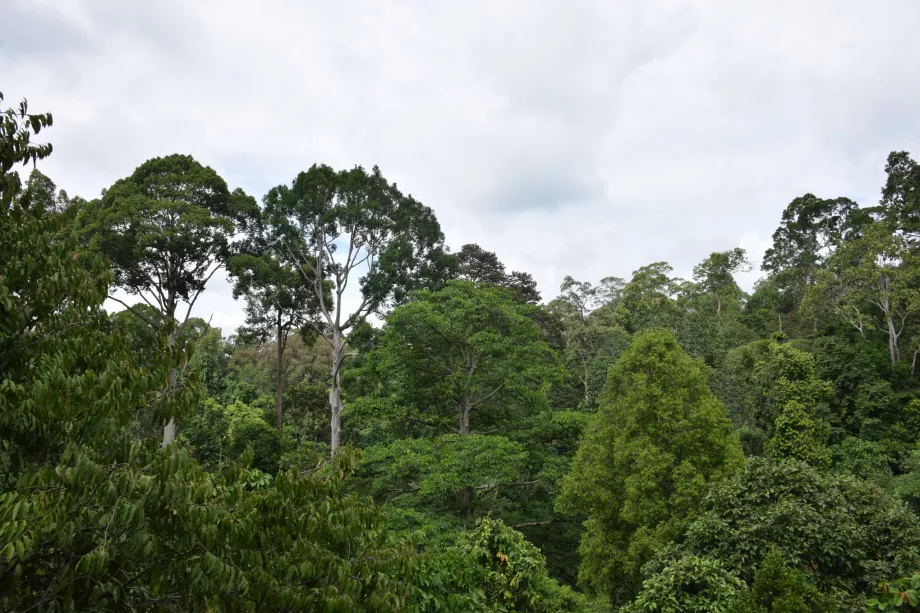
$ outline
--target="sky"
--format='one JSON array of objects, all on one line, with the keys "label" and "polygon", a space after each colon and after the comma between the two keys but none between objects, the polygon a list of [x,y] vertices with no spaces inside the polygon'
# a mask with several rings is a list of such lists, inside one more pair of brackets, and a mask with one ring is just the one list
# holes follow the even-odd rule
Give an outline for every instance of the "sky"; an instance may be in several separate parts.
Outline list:
[{"label": "sky", "polygon": [[[0,88],[8,104],[26,96],[33,112],[52,111],[54,154],[38,167],[70,194],[91,198],[149,158],[174,153],[190,154],[257,198],[318,162],[341,168],[379,165],[385,177],[435,211],[451,249],[474,242],[496,253],[509,269],[533,273],[545,300],[552,299],[565,275],[594,282],[605,276],[629,277],[637,267],[664,259],[681,278],[710,253],[743,246],[757,265],[787,204],[798,195],[847,196],[866,206],[878,202],[888,152],[901,149],[920,156],[920,3],[916,0],[660,0],[502,0],[357,2],[186,0],[11,0],[0,11]],[[193,311],[229,333],[243,322],[243,303],[232,298],[232,286],[219,272]],[[739,280],[749,290],[760,275],[757,267]]]}]

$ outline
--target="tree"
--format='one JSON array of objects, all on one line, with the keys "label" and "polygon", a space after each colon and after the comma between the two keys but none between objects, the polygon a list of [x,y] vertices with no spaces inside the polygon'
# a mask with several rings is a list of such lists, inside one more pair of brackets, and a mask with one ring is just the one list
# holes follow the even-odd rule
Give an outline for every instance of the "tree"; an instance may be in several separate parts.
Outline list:
[{"label": "tree", "polygon": [[[432,211],[388,182],[376,166],[369,173],[360,167],[338,172],[327,166],[314,165],[306,172],[301,172],[290,186],[276,186],[265,196],[265,220],[281,251],[295,263],[315,296],[325,325],[318,331],[332,347],[332,357],[330,393],[331,453],[335,454],[340,446],[342,409],[341,377],[349,331],[391,300],[401,301],[413,287],[438,270],[444,256],[443,235]],[[361,292],[360,303],[348,314],[343,300],[347,287],[362,270],[365,274],[358,279]],[[332,303],[326,300],[325,278],[332,282]]]},{"label": "tree", "polygon": [[535,281],[529,273],[518,271],[507,273],[504,264],[500,261],[495,253],[484,250],[477,244],[466,244],[461,247],[460,251],[456,254],[457,262],[457,278],[488,286],[504,287],[512,291],[513,295],[520,301],[532,304],[536,304],[540,302],[541,297]]},{"label": "tree", "polygon": [[626,330],[633,334],[652,327],[670,327],[679,313],[677,305],[673,298],[679,291],[679,280],[671,278],[672,267],[665,262],[657,262],[641,267],[635,271],[630,281],[624,286],[617,316]]},{"label": "tree", "polygon": [[663,568],[643,582],[641,590],[633,601],[620,609],[621,613],[641,613],[647,611],[659,611],[663,613],[733,613],[733,608],[746,587],[743,581],[726,569],[716,560],[690,555],[685,555],[667,563]]},{"label": "tree", "polygon": [[[43,208],[24,208],[15,202],[20,185],[8,172],[12,165],[40,154],[28,145],[29,134],[9,127],[17,117],[0,111],[0,240],[5,247],[0,267],[0,607],[4,611],[54,610],[404,611],[410,596],[410,553],[403,542],[392,541],[378,509],[359,498],[342,494],[338,473],[349,469],[347,457],[312,475],[291,469],[272,478],[238,463],[219,474],[205,473],[178,444],[161,447],[157,439],[135,440],[130,424],[139,405],[148,407],[163,419],[186,413],[197,395],[193,385],[162,388],[162,382],[177,363],[186,360],[184,338],[168,343],[162,330],[156,346],[137,352],[130,337],[119,335],[102,307],[112,276],[104,261],[79,246],[63,229],[72,219],[72,212],[49,216]],[[50,122],[34,120],[41,128]]]},{"label": "tree", "polygon": [[805,570],[822,593],[837,593],[842,611],[864,611],[863,596],[885,578],[901,576],[913,571],[920,562],[920,521],[906,505],[871,484],[848,475],[827,473],[806,464],[791,460],[775,463],[751,457],[740,471],[712,486],[700,506],[700,513],[687,530],[684,551],[716,560],[747,582],[754,581],[763,563],[774,550],[792,567]]},{"label": "tree", "polygon": [[464,437],[477,429],[481,432],[506,425],[546,404],[546,386],[555,373],[554,357],[542,337],[540,329],[529,317],[532,307],[516,302],[507,290],[490,287],[479,287],[469,282],[454,281],[438,292],[420,291],[413,301],[396,309],[388,319],[379,346],[371,360],[376,364],[382,379],[390,383],[401,403],[416,407],[431,420],[452,425],[452,430]]},{"label": "tree", "polygon": [[582,611],[587,609],[588,603],[584,597],[575,593],[569,588],[558,583],[547,574],[545,558],[537,548],[526,540],[521,533],[508,527],[502,521],[485,518],[478,521],[474,529],[462,535],[456,549],[471,571],[470,583],[483,589],[487,601],[498,611],[542,612],[549,613],[560,611]]},{"label": "tree", "polygon": [[70,201],[64,190],[58,190],[54,182],[35,167],[31,173],[19,198],[19,204],[25,208],[38,207],[50,213],[59,213],[70,205]]},{"label": "tree", "polygon": [[712,387],[721,400],[728,406],[730,416],[738,428],[753,428],[770,437],[774,432],[774,428],[786,406],[792,403],[800,406],[811,415],[815,413],[826,401],[832,390],[829,382],[820,379],[817,372],[817,364],[813,355],[790,344],[781,344],[774,340],[759,340],[738,347],[729,352],[724,362],[714,374],[712,380]]},{"label": "tree", "polygon": [[707,484],[739,464],[742,453],[723,406],[709,390],[701,365],[683,352],[670,332],[653,328],[637,336],[609,373],[607,387],[599,402],[598,411],[582,441],[571,470],[564,483],[559,505],[567,513],[587,516],[580,549],[582,556],[579,580],[587,586],[621,604],[633,598],[641,587],[641,568],[659,548],[678,537],[704,494]]},{"label": "tree", "polygon": [[817,269],[823,266],[835,249],[853,234],[855,215],[859,206],[849,198],[821,199],[810,193],[793,200],[784,210],[781,223],[773,236],[773,246],[766,251],[762,266],[763,270],[776,274],[792,270],[806,283],[810,282]]},{"label": "tree", "polygon": [[[306,328],[318,314],[319,304],[311,283],[307,283],[295,264],[275,245],[257,255],[243,254],[231,258],[228,264],[228,270],[236,279],[233,297],[246,296],[247,327],[263,340],[270,335],[274,335],[276,355],[275,400],[275,425],[280,434],[282,427],[283,413],[282,400],[284,392],[283,359],[289,336],[292,330]],[[328,301],[331,297],[327,290],[324,299]]]},{"label": "tree", "polygon": [[901,338],[920,310],[920,262],[910,250],[905,235],[896,233],[896,228],[889,222],[877,222],[866,227],[861,237],[848,241],[839,247],[806,295],[803,307],[808,313],[816,313],[827,307],[831,308],[834,314],[864,336],[874,327],[886,334],[891,363],[899,362],[901,355]]},{"label": "tree", "polygon": [[768,454],[775,460],[795,459],[811,464],[820,468],[827,468],[831,461],[830,452],[826,446],[825,442],[827,435],[822,427],[814,418],[814,410],[806,407],[802,402],[790,401],[784,405],[782,412],[775,422],[775,432],[768,445]]},{"label": "tree", "polygon": [[[212,168],[203,166],[189,156],[173,155],[149,160],[137,168],[132,175],[116,182],[101,198],[85,207],[81,214],[83,232],[114,266],[115,285],[140,298],[159,313],[159,321],[149,322],[154,326],[181,327],[170,335],[172,339],[191,314],[193,306],[214,274],[222,267],[233,252],[235,235],[250,228],[257,210],[254,200],[238,189],[231,193],[223,179]],[[167,444],[175,438],[175,421],[170,421],[164,426],[163,443]],[[189,305],[181,322],[176,320],[180,301]],[[176,372],[170,375],[171,386],[175,384]]]},{"label": "tree", "polygon": [[606,277],[595,287],[589,282],[580,282],[567,275],[560,287],[560,295],[548,304],[549,310],[560,318],[564,325],[565,348],[563,352],[570,369],[576,373],[583,391],[581,404],[589,406],[592,400],[591,385],[591,365],[601,349],[612,342],[624,332],[615,321],[615,310],[622,296],[625,281],[616,277]]},{"label": "tree", "polygon": [[694,279],[702,291],[715,297],[717,313],[721,313],[724,303],[732,303],[740,307],[742,291],[733,278],[736,273],[749,271],[752,264],[747,260],[745,249],[735,248],[724,252],[714,252],[705,260],[693,268]]},{"label": "tree", "polygon": [[[16,165],[25,165],[30,162],[34,163],[51,155],[52,147],[51,143],[36,144],[30,139],[43,129],[52,125],[53,119],[51,113],[33,114],[28,113],[28,103],[24,98],[16,109],[5,108],[0,115],[0,206],[7,207],[12,203],[13,199],[19,196],[22,190],[22,183],[18,172],[13,170]],[[0,91],[0,103],[4,100]]]},{"label": "tree", "polygon": [[732,609],[732,613],[836,613],[839,609],[839,605],[832,596],[823,593],[815,586],[806,573],[788,565],[779,552],[773,551],[766,558],[759,567],[749,591],[745,592]]},{"label": "tree", "polygon": [[886,167],[887,179],[882,191],[881,209],[885,218],[895,224],[910,236],[911,242],[915,243],[920,232],[920,165],[910,157],[908,152],[890,152],[887,160]]}]

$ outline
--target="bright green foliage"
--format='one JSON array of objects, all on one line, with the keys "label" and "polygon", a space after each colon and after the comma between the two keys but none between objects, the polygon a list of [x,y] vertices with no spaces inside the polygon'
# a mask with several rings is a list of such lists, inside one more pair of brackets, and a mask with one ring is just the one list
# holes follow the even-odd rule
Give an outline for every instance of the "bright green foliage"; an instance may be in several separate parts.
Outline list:
[{"label": "bright green foliage", "polygon": [[[0,211],[0,236],[5,252],[0,264],[0,563],[0,609],[7,611],[171,611],[396,611],[404,609],[409,555],[403,543],[389,541],[378,510],[363,500],[339,493],[340,474],[349,467],[347,456],[321,475],[288,471],[271,478],[237,464],[218,474],[205,474],[184,448],[173,445],[161,449],[156,439],[133,440],[131,422],[140,406],[164,419],[186,413],[197,395],[189,377],[185,385],[163,386],[170,371],[187,359],[181,339],[166,348],[165,329],[153,349],[136,353],[131,337],[112,333],[111,322],[101,307],[111,275],[100,259],[81,250],[62,231],[69,214],[46,216],[44,211],[4,205]],[[4,174],[2,202],[13,202],[15,182]],[[0,149],[4,172],[10,167],[7,142]]]},{"label": "bright green foliage", "polygon": [[813,417],[813,412],[800,402],[792,399],[784,405],[782,412],[775,422],[774,433],[767,446],[767,454],[777,461],[789,459],[800,460],[818,467],[827,468],[831,463],[830,452],[824,442],[826,434]]},{"label": "bright green foliage", "polygon": [[871,590],[882,578],[907,574],[920,563],[920,521],[905,505],[879,490],[875,485],[847,475],[828,474],[806,464],[794,461],[771,463],[761,459],[749,459],[741,471],[712,487],[703,502],[700,516],[687,528],[686,547],[689,553],[715,559],[747,581],[753,581],[762,561],[775,549],[795,568],[807,570],[821,592],[839,591],[845,595],[840,603],[843,610],[858,611],[862,595]]},{"label": "bright green foliage", "polygon": [[746,256],[746,252],[739,247],[728,251],[712,253],[708,258],[694,268],[694,279],[702,291],[714,299],[716,312],[721,312],[723,308],[736,311],[740,309],[743,292],[734,280],[734,275],[739,272],[745,272],[751,269],[751,265]]},{"label": "bright green foliage", "polygon": [[739,596],[746,588],[744,582],[728,571],[717,561],[708,558],[689,555],[680,557],[669,563],[661,570],[642,583],[642,589],[634,601],[620,609],[621,613],[642,613],[647,612],[670,613],[732,613]]},{"label": "bright green foliage", "polygon": [[[264,219],[277,248],[299,268],[317,301],[323,326],[317,330],[328,342],[332,350],[330,374],[330,449],[334,455],[340,446],[342,401],[341,379],[349,333],[364,323],[369,314],[378,312],[391,302],[402,303],[411,290],[437,283],[449,268],[444,262],[449,259],[443,247],[443,235],[433,212],[386,180],[376,165],[370,173],[361,167],[337,172],[325,165],[314,165],[308,171],[299,173],[290,186],[278,185],[265,196]],[[362,300],[349,314],[343,305],[343,295],[350,282],[361,289]],[[331,283],[332,301],[326,301],[327,280]]]},{"label": "bright green foliage", "polygon": [[[814,356],[789,344],[780,344],[775,341],[762,340],[744,345],[729,352],[725,360],[713,377],[713,388],[719,397],[725,401],[735,425],[748,434],[748,441],[762,440],[775,434],[774,430],[779,424],[783,425],[783,437],[777,440],[778,445],[784,437],[789,441],[776,452],[783,454],[788,452],[804,438],[810,441],[808,454],[826,455],[821,449],[827,436],[824,425],[816,420],[816,412],[823,409],[824,403],[831,391],[831,384],[818,378]],[[749,455],[762,455],[764,449],[745,446]],[[785,417],[781,417],[788,407],[790,413]]]},{"label": "bright green foliage", "polygon": [[444,512],[478,516],[502,502],[494,496],[505,487],[512,487],[527,467],[527,454],[521,445],[500,436],[468,435],[470,436],[446,435],[432,439],[403,439],[386,446],[376,446],[369,449],[362,459],[363,468],[373,473],[372,491],[377,499],[405,502],[415,509],[423,505]]},{"label": "bright green foliage", "polygon": [[475,564],[479,573],[475,584],[483,586],[489,602],[493,603],[496,611],[547,612],[575,611],[585,603],[567,587],[561,586],[547,575],[544,560],[538,549],[525,540],[522,534],[505,526],[502,522],[486,518],[479,521],[475,530],[465,534],[459,545],[464,555]]},{"label": "bright green foliage", "polygon": [[833,597],[821,593],[815,586],[806,573],[791,567],[786,564],[781,554],[775,551],[770,553],[759,567],[750,590],[746,592],[732,608],[730,613],[836,613],[840,607]]},{"label": "bright green foliage", "polygon": [[491,287],[478,287],[470,282],[450,282],[439,292],[421,291],[415,300],[395,310],[388,320],[378,348],[369,361],[393,392],[399,403],[416,408],[417,417],[436,430],[465,434],[503,428],[545,407],[548,385],[557,372],[554,359],[538,327],[529,316],[532,307],[516,302],[507,290]]},{"label": "bright green foliage", "polygon": [[[587,282],[579,282],[567,276],[560,287],[561,294],[548,305],[550,312],[558,316],[564,327],[564,358],[567,368],[578,379],[581,389],[580,405],[590,407],[600,389],[592,389],[592,370],[597,368],[598,355],[606,348],[619,345],[617,341],[628,335],[615,320],[616,308],[620,300],[624,284],[622,279],[611,277],[603,278],[597,287]],[[606,378],[606,366],[613,362],[608,361],[600,366],[602,383]]]},{"label": "bright green foliage", "polygon": [[[20,193],[22,186],[20,175],[13,169],[17,165],[24,165],[45,158],[52,153],[52,144],[34,144],[31,139],[43,129],[52,125],[53,119],[51,113],[29,114],[27,101],[23,99],[17,108],[4,108],[0,114],[0,206],[5,210]],[[4,100],[2,92],[0,92],[0,103]]]},{"label": "bright green foliage", "polygon": [[[246,334],[264,343],[274,337],[275,361],[275,426],[281,433],[283,422],[283,403],[284,385],[283,360],[289,336],[293,330],[309,328],[312,334],[318,324],[314,320],[318,314],[319,304],[313,285],[288,255],[268,238],[260,236],[256,248],[260,253],[236,255],[229,260],[227,268],[236,279],[234,297],[246,296]],[[331,302],[331,296],[327,290],[323,298]]]},{"label": "bright green foliage", "polygon": [[680,535],[688,519],[705,493],[707,484],[740,463],[741,450],[723,406],[710,392],[700,364],[682,352],[670,332],[654,329],[637,336],[632,345],[611,370],[605,392],[600,399],[598,413],[584,437],[564,486],[559,506],[569,513],[588,516],[580,549],[583,558],[579,580],[599,593],[610,595],[615,602],[624,602],[635,596],[641,584],[640,568],[660,548]]},{"label": "bright green foliage", "polygon": [[870,599],[867,603],[869,612],[878,611],[920,611],[920,572],[915,572],[911,575],[892,581],[881,582],[878,587],[875,598]]},{"label": "bright green foliage", "polygon": [[180,439],[189,446],[195,457],[205,466],[218,469],[242,456],[247,447],[251,447],[253,455],[252,466],[264,472],[275,474],[278,469],[281,451],[279,434],[266,420],[266,411],[238,401],[222,406],[212,397],[198,406],[193,417],[184,423]]},{"label": "bright green foliage", "polygon": [[[548,576],[543,555],[517,531],[498,520],[482,517],[472,530],[462,533],[452,546],[442,552],[429,557],[430,568],[428,572],[429,589],[423,588],[420,611],[442,610],[451,612],[482,611],[486,613],[602,613],[605,609]],[[436,572],[447,568],[446,576],[437,581]]]},{"label": "bright green foliage", "polygon": [[905,235],[896,233],[896,225],[888,222],[877,222],[863,228],[860,236],[844,243],[839,247],[806,295],[802,307],[805,312],[817,315],[827,311],[838,320],[847,323],[864,336],[872,334],[877,330],[883,334],[887,341],[890,359],[893,364],[901,360],[903,337],[916,329],[920,312],[920,264]]}]

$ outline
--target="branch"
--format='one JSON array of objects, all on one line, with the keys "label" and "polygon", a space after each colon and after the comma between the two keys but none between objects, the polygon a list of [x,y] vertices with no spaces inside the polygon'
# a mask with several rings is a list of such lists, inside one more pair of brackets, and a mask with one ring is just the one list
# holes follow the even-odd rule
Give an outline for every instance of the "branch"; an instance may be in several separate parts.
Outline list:
[{"label": "branch", "polygon": [[196,292],[193,298],[189,304],[185,317],[181,325],[184,326],[188,320],[192,309],[199,296],[203,293],[205,287],[210,278],[223,266],[219,265],[207,276],[202,284],[202,289]]},{"label": "branch", "polygon": [[518,524],[510,525],[509,527],[514,529],[518,529],[531,527],[546,526],[550,525],[554,522],[550,521],[536,521],[532,522],[527,522]]},{"label": "branch", "polygon": [[142,315],[131,306],[119,299],[111,295],[108,295],[107,298],[116,301],[124,306],[136,316],[143,320],[156,330],[158,330],[159,326],[146,317]]}]

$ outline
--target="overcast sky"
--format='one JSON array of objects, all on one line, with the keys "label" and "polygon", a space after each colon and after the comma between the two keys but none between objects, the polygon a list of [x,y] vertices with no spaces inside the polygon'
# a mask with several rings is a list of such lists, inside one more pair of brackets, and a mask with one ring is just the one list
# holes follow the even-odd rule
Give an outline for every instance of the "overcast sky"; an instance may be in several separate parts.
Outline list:
[{"label": "overcast sky", "polygon": [[[639,1],[635,0],[490,0],[393,2],[30,0],[7,0],[0,11],[0,89],[10,103],[27,96],[32,110],[54,112],[53,156],[39,167],[71,194],[90,198],[150,157],[187,152],[257,198],[318,161],[338,168],[378,164],[386,177],[435,210],[452,250],[472,241],[497,254],[510,268],[532,272],[546,300],[552,298],[565,274],[593,282],[606,275],[627,276],[640,265],[666,259],[682,277],[710,252],[741,246],[758,262],[789,200],[808,191],[822,197],[848,196],[865,205],[878,201],[888,151],[920,151],[920,0]],[[242,303],[233,302],[230,285],[221,278],[204,294],[195,311],[229,333],[242,322]],[[749,289],[757,272],[742,280]]]}]

